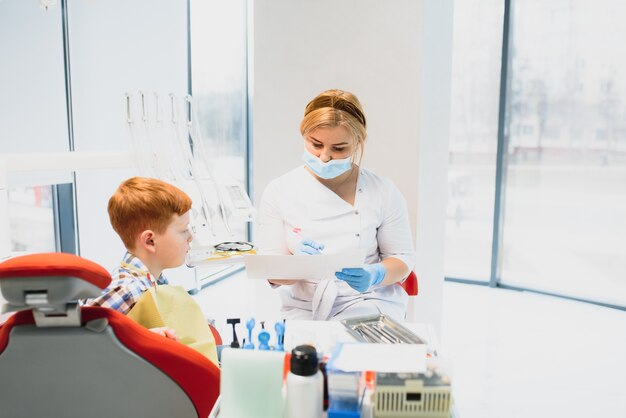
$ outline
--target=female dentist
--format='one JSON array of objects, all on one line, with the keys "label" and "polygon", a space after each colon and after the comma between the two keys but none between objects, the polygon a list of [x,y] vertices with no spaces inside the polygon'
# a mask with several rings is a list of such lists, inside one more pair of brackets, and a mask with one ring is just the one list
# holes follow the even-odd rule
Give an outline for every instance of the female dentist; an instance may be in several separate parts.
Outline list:
[{"label": "female dentist", "polygon": [[317,320],[340,319],[362,315],[383,313],[398,319],[404,319],[408,296],[398,283],[407,277],[414,264],[414,252],[405,198],[391,181],[359,166],[363,154],[366,135],[366,120],[360,102],[353,94],[339,90],[328,90],[315,97],[306,107],[300,128],[304,141],[304,164],[272,181],[264,191],[259,209],[257,242],[260,252],[267,254],[307,254],[314,256],[322,251],[329,253],[365,247],[366,253],[364,268],[345,268],[335,273],[335,277],[320,277],[320,281],[289,280],[289,278],[273,278],[269,280],[273,287],[281,287],[282,313],[287,319],[312,319]]}]

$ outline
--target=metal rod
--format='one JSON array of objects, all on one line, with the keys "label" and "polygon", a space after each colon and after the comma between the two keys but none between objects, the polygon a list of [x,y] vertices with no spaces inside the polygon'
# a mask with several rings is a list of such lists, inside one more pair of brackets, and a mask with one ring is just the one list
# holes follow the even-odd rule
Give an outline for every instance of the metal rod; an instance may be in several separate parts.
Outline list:
[{"label": "metal rod", "polygon": [[507,106],[507,94],[510,83],[509,76],[510,59],[509,52],[509,48],[511,25],[511,0],[505,0],[504,5],[503,33],[500,87],[498,129],[496,163],[496,179],[494,203],[492,246],[491,268],[489,286],[494,288],[500,280],[501,270],[501,250],[503,238],[503,223],[505,200],[506,179],[508,143],[508,137],[509,133],[507,127],[508,120],[506,112]]},{"label": "metal rod", "polygon": [[132,111],[132,99],[131,95],[127,92],[128,93],[125,93],[126,100],[127,114],[127,123],[131,125],[134,121],[133,122]]},{"label": "metal rod", "polygon": [[371,342],[379,343],[383,343],[385,341],[383,341],[375,334],[367,328],[365,324],[361,324],[360,327],[361,331],[366,337],[370,338]]}]

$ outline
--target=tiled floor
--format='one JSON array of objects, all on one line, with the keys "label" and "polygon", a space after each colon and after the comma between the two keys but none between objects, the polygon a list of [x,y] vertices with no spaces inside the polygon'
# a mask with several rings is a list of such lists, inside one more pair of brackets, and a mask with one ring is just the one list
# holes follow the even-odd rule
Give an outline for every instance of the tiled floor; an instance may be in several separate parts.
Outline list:
[{"label": "tiled floor", "polygon": [[[442,347],[452,374],[457,414],[459,418],[574,418],[607,417],[626,418],[626,312],[537,294],[453,283],[446,283],[444,287],[444,309]],[[264,283],[245,279],[241,273],[207,289],[196,297],[209,317],[216,318],[223,335],[230,337],[230,328],[225,325],[225,317],[240,317],[243,321],[252,314],[258,320],[278,318],[280,302],[277,293]],[[245,329],[242,324],[239,328],[240,339]]]}]

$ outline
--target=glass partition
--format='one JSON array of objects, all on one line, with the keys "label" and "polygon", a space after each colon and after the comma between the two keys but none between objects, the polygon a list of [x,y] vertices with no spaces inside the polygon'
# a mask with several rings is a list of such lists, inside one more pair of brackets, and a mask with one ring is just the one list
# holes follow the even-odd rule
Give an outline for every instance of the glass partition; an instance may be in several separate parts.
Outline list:
[{"label": "glass partition", "polygon": [[503,2],[498,0],[455,1],[454,22],[450,146],[446,235],[446,251],[445,273],[447,277],[462,277],[488,281],[490,274],[497,140],[500,67],[502,40]]},{"label": "glass partition", "polygon": [[[494,284],[540,291],[612,306],[626,307],[626,215],[626,65],[626,57],[616,52],[622,49],[623,27],[621,20],[626,14],[626,4],[617,0],[602,0],[591,5],[583,0],[465,1],[455,2],[448,218],[446,236],[446,276],[453,279],[488,282],[491,275],[495,278]],[[509,37],[506,77],[501,85],[502,38]],[[500,219],[502,239],[492,248],[494,225]],[[499,156],[497,134],[499,119],[503,124],[503,154]],[[495,189],[501,187],[503,195],[502,205],[495,205]],[[496,177],[497,157],[503,157],[502,176]],[[503,21],[505,5],[512,6],[508,25]],[[498,102],[506,99],[506,115],[499,114]]]},{"label": "glass partition", "polygon": [[61,8],[59,4],[46,10],[40,6],[38,1],[0,1],[0,53],[2,60],[0,67],[0,91],[2,95],[0,102],[0,153],[44,152],[65,151],[69,150],[67,111],[66,107],[65,74]]}]

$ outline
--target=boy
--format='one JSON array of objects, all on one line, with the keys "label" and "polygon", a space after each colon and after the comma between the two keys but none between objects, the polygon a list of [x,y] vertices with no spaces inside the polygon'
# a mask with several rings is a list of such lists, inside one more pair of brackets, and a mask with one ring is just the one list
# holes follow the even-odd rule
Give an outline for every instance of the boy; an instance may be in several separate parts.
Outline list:
[{"label": "boy", "polygon": [[[85,305],[109,307],[125,314],[129,313],[145,292],[154,287],[168,284],[168,280],[161,274],[164,269],[177,267],[183,264],[193,238],[189,229],[191,201],[188,195],[176,187],[157,179],[134,177],[123,182],[118,188],[108,202],[108,211],[112,227],[121,238],[127,250],[118,268],[112,272],[112,281],[100,297],[85,300]],[[157,327],[150,330],[168,338],[176,340],[176,331],[167,327]]]}]

